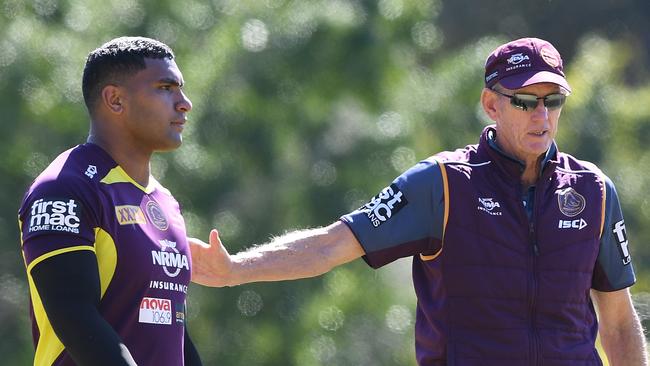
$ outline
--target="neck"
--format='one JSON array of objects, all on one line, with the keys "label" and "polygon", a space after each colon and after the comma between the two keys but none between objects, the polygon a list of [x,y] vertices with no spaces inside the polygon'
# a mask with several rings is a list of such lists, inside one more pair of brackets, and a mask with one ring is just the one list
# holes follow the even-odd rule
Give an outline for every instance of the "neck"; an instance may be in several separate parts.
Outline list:
[{"label": "neck", "polygon": [[528,189],[531,186],[535,184],[538,179],[540,172],[540,168],[541,160],[544,157],[542,156],[536,159],[524,161],[525,167],[523,172],[521,176],[521,182],[524,189]]},{"label": "neck", "polygon": [[144,187],[148,187],[150,174],[150,161],[152,152],[144,151],[136,147],[137,144],[127,143],[122,139],[118,137],[110,137],[91,128],[90,135],[86,141],[97,145],[106,151],[117,164],[136,182]]}]

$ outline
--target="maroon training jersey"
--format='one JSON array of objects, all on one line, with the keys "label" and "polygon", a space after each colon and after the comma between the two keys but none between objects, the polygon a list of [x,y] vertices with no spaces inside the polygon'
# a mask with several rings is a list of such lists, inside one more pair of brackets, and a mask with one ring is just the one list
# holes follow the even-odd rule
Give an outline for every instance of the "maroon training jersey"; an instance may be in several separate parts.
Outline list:
[{"label": "maroon training jersey", "polygon": [[182,365],[186,295],[191,273],[191,262],[184,223],[178,203],[169,192],[151,177],[149,187],[143,187],[130,178],[107,153],[96,145],[87,143],[64,152],[36,179],[25,195],[19,213],[22,249],[30,287],[31,311],[36,351],[34,365],[70,365],[74,364],[52,329],[30,274],[32,268],[47,258],[72,251],[85,250],[94,252],[97,258],[101,288],[100,312],[121,338],[138,364],[151,365]]}]

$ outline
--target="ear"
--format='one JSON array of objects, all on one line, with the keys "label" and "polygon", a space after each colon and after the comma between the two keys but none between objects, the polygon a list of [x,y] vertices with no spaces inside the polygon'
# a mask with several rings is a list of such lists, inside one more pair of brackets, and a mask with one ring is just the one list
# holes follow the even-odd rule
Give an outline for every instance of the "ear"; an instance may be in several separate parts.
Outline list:
[{"label": "ear", "polygon": [[108,111],[116,114],[120,114],[124,111],[124,107],[122,104],[123,100],[122,91],[120,87],[113,85],[106,85],[101,92],[101,103]]},{"label": "ear", "polygon": [[480,97],[481,104],[485,113],[489,116],[491,120],[495,121],[497,120],[498,108],[497,109],[498,98],[497,94],[493,92],[486,88],[484,88],[481,94],[481,99]]}]

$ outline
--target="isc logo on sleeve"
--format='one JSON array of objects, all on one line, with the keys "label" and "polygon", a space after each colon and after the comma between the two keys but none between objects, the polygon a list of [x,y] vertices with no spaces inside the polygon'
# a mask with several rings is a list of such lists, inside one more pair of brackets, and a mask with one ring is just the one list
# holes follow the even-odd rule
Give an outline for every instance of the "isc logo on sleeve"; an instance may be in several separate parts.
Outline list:
[{"label": "isc logo on sleeve", "polygon": [[80,225],[79,210],[79,205],[72,199],[66,200],[57,200],[39,199],[32,203],[29,220],[29,232],[48,231],[69,232],[78,234]]},{"label": "isc logo on sleeve", "polygon": [[170,325],[172,321],[172,313],[171,300],[167,299],[144,297],[141,302],[139,312],[139,323],[160,324]]},{"label": "isc logo on sleeve", "polygon": [[360,208],[360,211],[365,212],[374,227],[378,227],[389,219],[400,210],[408,203],[405,197],[396,184],[391,184],[390,186],[385,188],[368,203]]}]

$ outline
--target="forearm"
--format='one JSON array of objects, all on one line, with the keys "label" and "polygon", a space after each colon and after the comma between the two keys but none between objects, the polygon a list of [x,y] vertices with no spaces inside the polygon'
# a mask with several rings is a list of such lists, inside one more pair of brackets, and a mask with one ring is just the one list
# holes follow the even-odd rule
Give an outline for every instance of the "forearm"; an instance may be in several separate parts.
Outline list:
[{"label": "forearm", "polygon": [[336,266],[346,263],[363,255],[363,251],[351,232],[344,224],[337,222],[327,227],[307,230],[297,231],[275,238],[269,243],[254,247],[232,257],[233,264],[231,281],[228,285],[235,285],[252,282],[267,281],[290,280],[317,276],[327,272]]},{"label": "forearm", "polygon": [[48,316],[57,335],[64,345],[68,353],[74,360],[77,365],[81,366],[85,365],[102,366],[120,365],[129,366],[136,365],[126,347],[112,328],[95,309],[68,303],[55,304],[51,302],[48,311]]},{"label": "forearm", "polygon": [[611,366],[619,366],[631,365],[648,366],[647,350],[645,338],[638,316],[634,312],[634,319],[624,324],[614,327],[607,328],[601,330],[601,341],[609,362]]}]

